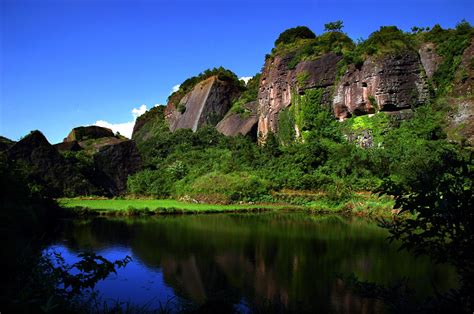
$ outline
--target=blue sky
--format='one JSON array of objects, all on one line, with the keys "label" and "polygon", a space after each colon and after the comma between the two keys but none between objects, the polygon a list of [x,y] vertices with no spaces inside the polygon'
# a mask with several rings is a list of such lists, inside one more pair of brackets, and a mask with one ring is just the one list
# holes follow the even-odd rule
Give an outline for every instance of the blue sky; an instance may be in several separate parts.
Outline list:
[{"label": "blue sky", "polygon": [[473,24],[474,1],[448,0],[418,1],[367,1],[363,0],[353,1],[241,1],[223,0],[219,1],[85,0],[0,0],[0,135],[16,140],[35,129],[41,130],[52,143],[60,142],[74,126],[93,124],[100,120],[113,124],[124,124],[121,128],[133,125],[133,117],[156,104],[164,104],[173,87],[189,77],[211,67],[223,66],[232,70],[239,76],[252,76],[262,68],[265,54],[270,51],[276,38],[285,29],[299,25],[307,25],[317,34],[323,31],[324,23],[340,19],[344,21],[344,30],[352,39],[365,38],[382,25],[396,25],[407,32],[413,26],[432,26],[437,23],[446,28],[455,26],[463,18]]}]

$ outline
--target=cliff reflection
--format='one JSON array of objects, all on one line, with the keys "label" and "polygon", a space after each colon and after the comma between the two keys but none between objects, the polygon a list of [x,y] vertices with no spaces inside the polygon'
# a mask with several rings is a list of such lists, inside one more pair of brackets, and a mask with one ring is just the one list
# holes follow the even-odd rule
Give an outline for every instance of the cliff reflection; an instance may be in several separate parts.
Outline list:
[{"label": "cliff reflection", "polygon": [[455,274],[446,267],[435,267],[426,259],[416,259],[404,252],[398,252],[397,247],[388,245],[385,231],[365,220],[291,213],[268,213],[266,214],[205,215],[170,217],[152,217],[133,219],[98,219],[80,222],[68,222],[64,229],[63,236],[69,248],[75,250],[93,249],[98,250],[119,245],[131,248],[135,262],[151,269],[162,271],[165,283],[179,296],[199,304],[215,301],[224,302],[229,305],[245,302],[252,307],[264,307],[268,304],[277,304],[287,310],[298,312],[307,311],[358,313],[370,313],[383,311],[383,305],[372,300],[364,300],[351,293],[334,274],[339,273],[353,273],[362,279],[385,284],[407,276],[413,288],[420,292],[420,297],[432,294],[431,281],[435,281],[438,289],[444,290],[454,285]]}]

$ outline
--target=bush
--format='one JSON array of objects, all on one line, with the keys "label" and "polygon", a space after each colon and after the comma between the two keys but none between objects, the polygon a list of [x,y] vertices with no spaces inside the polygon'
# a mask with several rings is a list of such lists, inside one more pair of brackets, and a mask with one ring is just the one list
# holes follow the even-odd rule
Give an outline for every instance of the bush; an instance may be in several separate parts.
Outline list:
[{"label": "bush", "polygon": [[316,38],[316,36],[308,27],[304,26],[296,26],[298,27],[288,29],[281,33],[278,38],[275,42],[275,46],[278,46],[280,44],[289,44],[294,42],[298,39],[311,39]]}]

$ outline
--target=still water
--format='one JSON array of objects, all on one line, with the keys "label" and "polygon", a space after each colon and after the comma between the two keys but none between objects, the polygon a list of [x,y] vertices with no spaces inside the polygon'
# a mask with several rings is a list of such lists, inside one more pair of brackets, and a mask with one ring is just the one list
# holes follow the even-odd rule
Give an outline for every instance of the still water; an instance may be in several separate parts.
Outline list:
[{"label": "still water", "polygon": [[76,262],[78,252],[91,250],[111,260],[121,259],[128,255],[134,259],[127,266],[98,284],[96,288],[104,301],[113,303],[118,300],[144,306],[150,309],[157,308],[161,305],[173,310],[187,303],[197,306],[216,303],[223,309],[236,309],[243,312],[256,308],[268,311],[269,307],[298,312],[368,313],[384,311],[381,302],[358,297],[337,275],[355,274],[359,279],[387,285],[405,277],[420,299],[433,294],[433,287],[442,292],[456,285],[456,277],[454,271],[446,266],[435,266],[426,258],[416,258],[403,251],[398,251],[398,243],[389,244],[386,239],[388,233],[374,222],[359,218],[313,215],[302,213],[270,213],[253,214],[222,214],[150,217],[140,218],[101,218],[67,221],[56,242],[48,249],[62,253],[68,263]]}]

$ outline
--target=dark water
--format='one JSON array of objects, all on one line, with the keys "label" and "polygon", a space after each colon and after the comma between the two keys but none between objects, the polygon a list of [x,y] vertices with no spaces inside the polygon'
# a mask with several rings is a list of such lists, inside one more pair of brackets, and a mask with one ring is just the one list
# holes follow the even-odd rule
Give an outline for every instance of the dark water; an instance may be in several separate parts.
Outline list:
[{"label": "dark water", "polygon": [[96,286],[105,301],[119,300],[141,305],[147,304],[147,308],[152,309],[167,303],[168,309],[186,301],[197,305],[218,303],[224,308],[236,308],[242,311],[255,307],[266,309],[270,306],[301,312],[371,313],[383,311],[383,305],[378,301],[362,299],[352,292],[336,275],[353,273],[361,279],[387,285],[406,276],[420,299],[433,294],[433,284],[440,292],[456,285],[456,277],[453,270],[445,266],[434,266],[427,258],[416,258],[405,252],[398,252],[396,244],[389,244],[386,240],[387,232],[368,220],[333,216],[318,216],[301,213],[265,213],[261,214],[224,214],[131,218],[116,218],[66,221],[61,235],[51,249],[61,252],[68,262],[75,262],[77,253],[86,250],[92,250],[110,259],[119,259],[129,255],[134,259],[128,266]]}]

